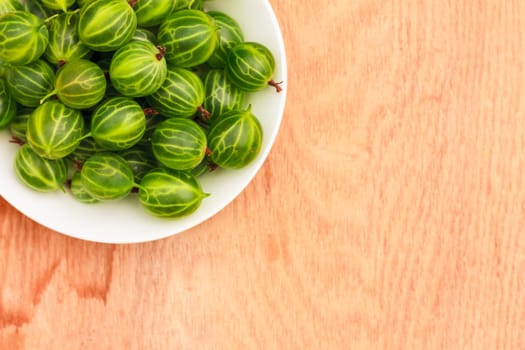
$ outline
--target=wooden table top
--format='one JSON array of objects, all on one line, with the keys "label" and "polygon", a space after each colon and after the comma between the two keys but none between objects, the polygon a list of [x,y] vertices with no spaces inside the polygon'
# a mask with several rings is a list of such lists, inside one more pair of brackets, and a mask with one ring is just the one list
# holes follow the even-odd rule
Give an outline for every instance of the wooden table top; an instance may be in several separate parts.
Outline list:
[{"label": "wooden table top", "polygon": [[157,242],[124,246],[95,244],[68,238],[37,225],[0,199],[0,349],[525,349],[525,98],[525,1],[354,0],[304,1],[272,0],[284,34],[289,62],[288,101],[281,131],[265,166],[240,197],[211,220],[187,232]]}]

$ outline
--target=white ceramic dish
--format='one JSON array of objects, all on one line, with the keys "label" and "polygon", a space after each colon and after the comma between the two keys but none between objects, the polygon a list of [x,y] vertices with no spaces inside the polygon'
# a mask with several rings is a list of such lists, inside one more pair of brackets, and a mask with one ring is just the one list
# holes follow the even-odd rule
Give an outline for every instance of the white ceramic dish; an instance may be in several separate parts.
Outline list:
[{"label": "white ceramic dish", "polygon": [[0,132],[0,195],[27,217],[51,229],[66,235],[89,241],[109,243],[135,243],[155,240],[167,237],[189,229],[212,217],[231,202],[242,192],[262,166],[271,148],[279,129],[285,105],[287,74],[285,50],[280,29],[270,3],[266,0],[215,0],[208,2],[207,9],[220,10],[232,16],[240,23],[247,41],[257,41],[266,45],[275,54],[277,69],[275,76],[276,81],[283,81],[283,91],[278,94],[271,88],[249,96],[248,103],[252,103],[252,110],[259,118],[263,127],[264,139],[260,154],[250,165],[240,170],[230,171],[223,170],[205,175],[202,179],[202,186],[205,191],[211,194],[196,212],[189,216],[177,219],[161,219],[148,215],[133,196],[120,201],[87,205],[75,201],[69,193],[58,192],[46,194],[35,192],[25,187],[17,178],[13,168],[14,159],[18,146],[9,142],[10,136],[6,130]]}]

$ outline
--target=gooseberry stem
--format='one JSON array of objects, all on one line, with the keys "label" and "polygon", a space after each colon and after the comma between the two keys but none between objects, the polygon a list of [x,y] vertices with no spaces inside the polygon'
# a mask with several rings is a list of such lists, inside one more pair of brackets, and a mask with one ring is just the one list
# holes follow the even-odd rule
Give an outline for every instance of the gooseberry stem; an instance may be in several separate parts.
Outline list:
[{"label": "gooseberry stem", "polygon": [[282,91],[282,87],[279,85],[283,84],[283,81],[279,82],[274,82],[276,81],[272,80],[268,82],[269,85],[275,88],[277,93],[280,93]]},{"label": "gooseberry stem", "polygon": [[217,170],[218,166],[218,165],[214,163],[210,163],[209,165],[209,169],[211,173],[212,172],[216,170]]},{"label": "gooseberry stem", "polygon": [[79,141],[81,141],[87,138],[92,136],[92,133],[91,132],[87,132],[86,134],[79,138]]},{"label": "gooseberry stem", "polygon": [[25,144],[25,142],[20,138],[16,136],[12,136],[12,137],[9,141],[9,143],[17,144],[21,146]]},{"label": "gooseberry stem", "polygon": [[57,93],[57,90],[55,89],[41,99],[39,102],[41,104],[42,104],[48,99],[53,96]]},{"label": "gooseberry stem", "polygon": [[45,19],[44,22],[44,23],[48,24],[47,23],[50,21],[59,16],[58,12],[57,14],[55,14]]},{"label": "gooseberry stem", "polygon": [[135,183],[134,182],[131,192],[134,193],[138,193],[140,189],[141,190],[148,196],[149,199],[149,194],[145,188],[139,184]]},{"label": "gooseberry stem", "polygon": [[80,12],[80,9],[75,9],[77,10],[69,11],[63,11],[66,13],[70,15],[67,20],[67,24],[69,25],[70,23],[71,17],[77,13]]},{"label": "gooseberry stem", "polygon": [[205,152],[205,153],[207,156],[211,156],[213,152],[209,147],[206,147]]},{"label": "gooseberry stem", "polygon": [[211,115],[204,107],[200,106],[197,109],[197,111],[201,113],[201,115],[205,120],[209,120]]},{"label": "gooseberry stem", "polygon": [[137,1],[138,0],[129,0],[128,2],[129,6],[134,7],[136,5]]},{"label": "gooseberry stem", "polygon": [[159,115],[159,113],[155,108],[151,107],[146,107],[148,108],[144,108],[143,113],[144,111],[145,116],[154,116]]},{"label": "gooseberry stem", "polygon": [[159,45],[157,46],[156,46],[159,51],[160,52],[156,54],[156,59],[160,62],[165,55],[166,53],[166,48]]},{"label": "gooseberry stem", "polygon": [[66,61],[64,60],[59,60],[57,64],[57,69],[59,69],[66,64]]}]

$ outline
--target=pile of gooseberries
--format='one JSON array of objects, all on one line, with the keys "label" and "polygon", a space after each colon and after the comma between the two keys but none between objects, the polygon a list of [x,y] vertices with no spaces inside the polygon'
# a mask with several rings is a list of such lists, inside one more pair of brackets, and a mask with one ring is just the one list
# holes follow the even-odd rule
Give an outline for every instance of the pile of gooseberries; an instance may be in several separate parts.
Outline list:
[{"label": "pile of gooseberries", "polygon": [[239,169],[251,163],[261,151],[263,128],[247,102],[247,95],[269,88],[281,91],[281,85],[273,80],[276,63],[272,53],[264,44],[245,40],[242,29],[234,18],[223,12],[207,10],[203,0],[0,0],[0,129],[8,129],[14,142],[20,145],[14,160],[14,170],[22,183],[38,192],[66,191],[85,204],[118,200],[134,194],[149,214],[161,217],[179,217],[193,213],[207,196],[200,183],[200,177],[218,168]]}]

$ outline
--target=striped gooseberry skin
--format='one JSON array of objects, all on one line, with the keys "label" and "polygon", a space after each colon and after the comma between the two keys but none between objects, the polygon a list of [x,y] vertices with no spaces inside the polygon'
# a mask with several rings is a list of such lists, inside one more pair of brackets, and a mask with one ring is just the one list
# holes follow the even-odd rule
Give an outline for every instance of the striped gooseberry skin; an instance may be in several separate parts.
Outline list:
[{"label": "striped gooseberry skin", "polygon": [[0,16],[1,16],[7,13],[17,11],[23,11],[24,9],[20,3],[16,0],[4,0],[0,1]]},{"label": "striped gooseberry skin", "polygon": [[72,153],[79,144],[83,135],[84,125],[84,119],[79,111],[68,107],[56,100],[50,100],[36,108],[31,114],[27,122],[27,130],[26,137],[33,150],[42,157],[49,159],[56,159],[65,157]]},{"label": "striped gooseberry skin", "polygon": [[44,192],[51,192],[62,189],[67,178],[67,162],[63,159],[50,160],[42,157],[36,153],[27,143],[19,148],[15,157],[15,172],[20,180],[27,186],[35,191]]},{"label": "striped gooseberry skin", "polygon": [[178,0],[174,1],[174,11],[178,11],[186,9],[192,9],[203,10],[204,6],[204,1],[206,0]]},{"label": "striped gooseberry skin", "polygon": [[32,111],[24,111],[18,113],[9,124],[9,131],[12,136],[26,143],[27,123]]},{"label": "striped gooseberry skin", "polygon": [[76,58],[90,58],[93,52],[80,40],[77,29],[78,17],[78,13],[65,13],[59,15],[51,20],[48,24],[49,36],[49,43],[45,52],[44,51],[44,56],[48,62],[57,65],[60,63],[62,64]]},{"label": "striped gooseberry skin", "polygon": [[160,88],[154,93],[146,97],[148,101],[161,115],[168,117],[173,117],[188,118],[193,116],[204,101],[205,95],[204,86],[202,80],[193,72],[188,69],[177,67],[172,67],[168,70],[166,78]]},{"label": "striped gooseberry skin", "polygon": [[54,89],[55,73],[54,71],[48,63],[42,59],[37,59],[37,60],[27,65],[10,67],[7,76],[7,81],[9,90],[15,101],[23,106],[30,107],[36,107],[40,105],[41,99],[48,95]]},{"label": "striped gooseberry skin", "polygon": [[23,65],[31,63],[40,57],[44,52],[48,44],[49,33],[45,23],[38,17],[28,12],[22,11],[15,11],[4,14],[0,18],[0,60],[15,65]]},{"label": "striped gooseberry skin", "polygon": [[21,5],[26,12],[29,12],[35,15],[39,18],[45,21],[48,18],[55,12],[51,10],[42,5],[43,4],[39,1],[35,0],[17,0],[15,1],[19,1]]},{"label": "striped gooseberry skin", "polygon": [[102,52],[110,52],[116,50],[131,39],[137,26],[137,19],[134,11],[127,1],[119,0],[97,0],[87,4],[81,8],[79,16],[78,31],[81,40],[92,50]]},{"label": "striped gooseberry skin", "polygon": [[152,94],[160,88],[166,78],[168,69],[162,49],[149,42],[143,41],[131,41],[117,50],[111,60],[109,73],[112,85],[118,92],[125,96],[132,97],[143,97]]},{"label": "striped gooseberry skin", "polygon": [[216,122],[212,124],[208,132],[208,146],[211,151],[211,159],[214,163],[223,168],[234,169],[242,168],[247,165],[256,158],[260,151],[262,143],[263,132],[260,123],[256,117],[251,111],[251,105],[246,111],[233,111],[221,116]]},{"label": "striped gooseberry skin", "polygon": [[262,90],[268,86],[275,72],[275,60],[272,54],[268,48],[260,43],[252,42],[244,42],[233,47],[228,55],[226,65],[226,73],[229,80],[240,89],[247,92],[256,92]]},{"label": "striped gooseberry skin", "polygon": [[96,0],[77,0],[77,5],[81,8],[90,3],[94,2]]},{"label": "striped gooseberry skin", "polygon": [[70,159],[75,162],[83,162],[93,155],[97,153],[105,151],[105,149],[100,146],[91,136],[83,137],[80,143],[76,148],[68,157]]},{"label": "striped gooseberry skin", "polygon": [[210,119],[211,121],[230,111],[243,109],[246,93],[235,86],[228,80],[223,70],[213,69],[206,74],[204,81],[205,95],[206,96],[203,105],[204,109],[210,113]]},{"label": "striped gooseberry skin", "polygon": [[126,197],[130,192],[134,185],[134,178],[132,170],[126,160],[121,156],[117,154],[109,152],[101,152],[93,155],[86,160],[83,165],[81,171],[81,180],[84,187],[89,194],[94,198],[98,200],[117,200]]},{"label": "striped gooseberry skin", "polygon": [[161,24],[157,36],[158,41],[161,46],[166,48],[166,58],[169,63],[175,66],[189,68],[205,63],[214,52],[219,42],[218,30],[211,17],[201,10],[188,9],[175,12]]},{"label": "striped gooseberry skin", "polygon": [[155,44],[157,43],[157,39],[154,33],[151,31],[147,29],[143,28],[137,28],[134,34],[130,40],[131,41],[144,41],[149,42]]},{"label": "striped gooseberry skin", "polygon": [[146,119],[143,110],[139,104],[131,98],[123,97],[113,97],[106,100],[99,105],[91,116],[91,135],[99,145],[108,150],[115,151],[124,150],[132,147],[141,139],[144,134],[146,127]]},{"label": "striped gooseberry skin", "polygon": [[177,1],[169,0],[138,0],[133,7],[137,18],[137,22],[138,26],[146,27],[150,27],[158,25],[172,12],[174,8]]},{"label": "striped gooseberry skin", "polygon": [[236,20],[230,16],[220,11],[208,11],[207,14],[213,18],[216,25],[220,28],[218,33],[219,35],[219,43],[214,52],[208,60],[207,64],[214,68],[224,68],[226,65],[226,60],[229,53],[233,47],[240,43],[244,42],[244,35],[240,26]]},{"label": "striped gooseberry skin", "polygon": [[203,199],[209,195],[204,193],[198,180],[188,172],[161,168],[156,168],[147,173],[140,183],[138,196],[141,204],[153,216],[171,218],[186,216],[196,211],[201,204]]},{"label": "striped gooseberry skin", "polygon": [[55,93],[62,103],[69,107],[77,109],[85,109],[93,107],[103,99],[106,91],[107,84],[106,79],[102,70],[98,65],[86,59],[78,59],[65,63],[57,72],[55,82]]},{"label": "striped gooseberry skin", "polygon": [[8,65],[6,64],[1,60],[0,61],[0,78],[4,78],[6,76],[8,69]]},{"label": "striped gooseberry skin", "polygon": [[71,7],[75,2],[75,0],[40,0],[43,5],[47,8],[53,10],[62,10],[60,11],[66,12],[70,6]]},{"label": "striped gooseberry skin", "polygon": [[197,166],[203,159],[205,155],[207,142],[205,133],[199,125],[194,121],[190,119],[178,118],[170,118],[158,125],[152,135],[151,141],[153,153],[156,159],[162,164],[170,169],[181,170],[189,170]]},{"label": "striped gooseberry skin", "polygon": [[16,103],[14,99],[11,95],[7,87],[7,85],[4,79],[0,79],[0,130],[5,129],[12,121],[16,115]]},{"label": "striped gooseberry skin", "polygon": [[134,147],[127,150],[122,151],[120,154],[128,163],[133,171],[135,182],[139,183],[142,179],[146,173],[155,168],[158,164],[157,160],[152,156],[151,152],[143,148],[139,147]]},{"label": "striped gooseberry skin", "polygon": [[99,201],[92,196],[86,189],[81,179],[81,173],[79,170],[75,170],[71,178],[70,189],[72,196],[78,201],[82,203],[89,204],[98,203]]}]

